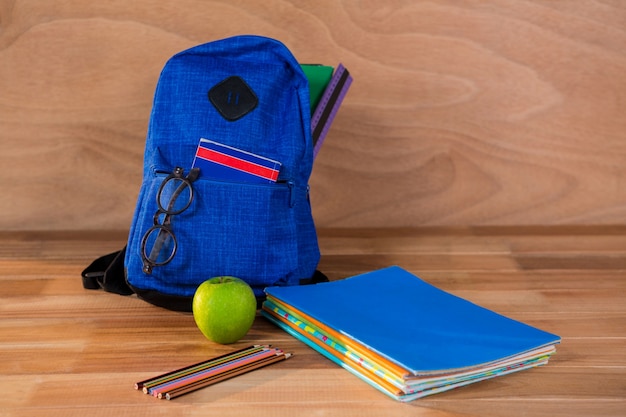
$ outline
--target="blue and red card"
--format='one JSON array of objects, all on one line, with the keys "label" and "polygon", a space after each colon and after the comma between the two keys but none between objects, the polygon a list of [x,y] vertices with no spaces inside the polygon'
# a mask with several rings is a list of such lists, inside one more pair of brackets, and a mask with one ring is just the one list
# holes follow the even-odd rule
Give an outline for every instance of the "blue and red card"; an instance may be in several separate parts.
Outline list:
[{"label": "blue and red card", "polygon": [[273,183],[277,181],[280,171],[281,163],[277,161],[246,151],[210,140],[206,139],[200,139],[192,167],[196,167],[200,169],[200,176],[205,178],[224,181],[255,183]]}]

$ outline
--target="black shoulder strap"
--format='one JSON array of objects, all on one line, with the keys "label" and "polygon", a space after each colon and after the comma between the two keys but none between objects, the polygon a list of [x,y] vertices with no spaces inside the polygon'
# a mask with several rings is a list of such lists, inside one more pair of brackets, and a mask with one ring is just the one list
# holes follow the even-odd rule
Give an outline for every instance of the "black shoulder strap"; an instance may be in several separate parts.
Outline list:
[{"label": "black shoulder strap", "polygon": [[100,257],[94,260],[86,269],[82,271],[82,280],[84,289],[102,289],[106,291],[123,295],[132,295],[134,292],[128,285],[125,278],[124,267],[124,259],[126,250],[126,246],[120,250]]}]

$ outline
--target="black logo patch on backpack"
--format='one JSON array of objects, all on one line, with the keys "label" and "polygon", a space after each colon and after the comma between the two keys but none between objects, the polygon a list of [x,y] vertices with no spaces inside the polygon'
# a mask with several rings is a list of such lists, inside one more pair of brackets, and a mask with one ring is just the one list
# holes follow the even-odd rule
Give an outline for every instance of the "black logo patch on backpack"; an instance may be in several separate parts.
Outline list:
[{"label": "black logo patch on backpack", "polygon": [[224,118],[229,121],[236,121],[256,108],[258,103],[258,99],[254,93],[241,77],[237,76],[231,76],[216,85],[209,91],[208,96],[210,101]]}]

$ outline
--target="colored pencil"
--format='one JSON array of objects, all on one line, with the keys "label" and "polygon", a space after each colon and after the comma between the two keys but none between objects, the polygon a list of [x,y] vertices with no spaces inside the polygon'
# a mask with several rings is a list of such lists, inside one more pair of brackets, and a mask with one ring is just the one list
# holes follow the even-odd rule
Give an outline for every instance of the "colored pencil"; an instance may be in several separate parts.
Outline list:
[{"label": "colored pencil", "polygon": [[217,367],[229,362],[261,352],[266,351],[269,347],[261,346],[255,346],[250,348],[217,357],[192,367],[185,368],[181,371],[176,371],[165,376],[160,376],[149,382],[144,384],[143,392],[147,394],[154,394],[153,390],[156,387],[170,382],[205,370],[211,368]]},{"label": "colored pencil", "polygon": [[146,380],[135,383],[135,389],[142,390],[146,393],[148,387],[156,385],[161,382],[174,378],[177,378],[179,375],[194,372],[198,369],[217,363],[221,361],[226,361],[241,354],[246,354],[264,348],[269,348],[269,346],[253,345],[248,347],[229,353],[203,361],[153,377]]},{"label": "colored pencil", "polygon": [[170,400],[183,395],[197,390],[217,383],[243,374],[269,365],[289,358],[293,354],[278,352],[273,356],[267,357],[258,361],[239,367],[230,370],[188,385],[184,385],[170,391],[159,393],[158,398]]},{"label": "colored pencil", "polygon": [[280,349],[272,348],[268,345],[254,345],[191,365],[136,383],[134,388],[159,398],[169,400],[176,397],[236,376],[288,358],[291,354],[286,354]]},{"label": "colored pencil", "polygon": [[277,350],[275,349],[265,349],[265,350],[240,357],[219,364],[215,366],[210,366],[197,372],[186,375],[173,380],[167,381],[151,388],[150,387],[149,393],[157,397],[159,393],[164,392],[193,383],[228,371],[276,354]]}]

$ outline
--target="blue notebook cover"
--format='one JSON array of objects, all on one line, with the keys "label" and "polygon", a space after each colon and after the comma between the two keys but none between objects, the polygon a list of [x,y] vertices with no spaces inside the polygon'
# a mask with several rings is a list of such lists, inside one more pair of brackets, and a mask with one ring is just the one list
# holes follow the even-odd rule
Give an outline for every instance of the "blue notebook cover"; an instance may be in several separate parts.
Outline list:
[{"label": "blue notebook cover", "polygon": [[394,266],[341,280],[306,286],[278,287],[266,287],[266,293],[312,317],[372,350],[416,375],[431,374],[454,371],[488,364],[544,346],[561,342],[558,336],[501,315],[434,287],[400,267]]}]

